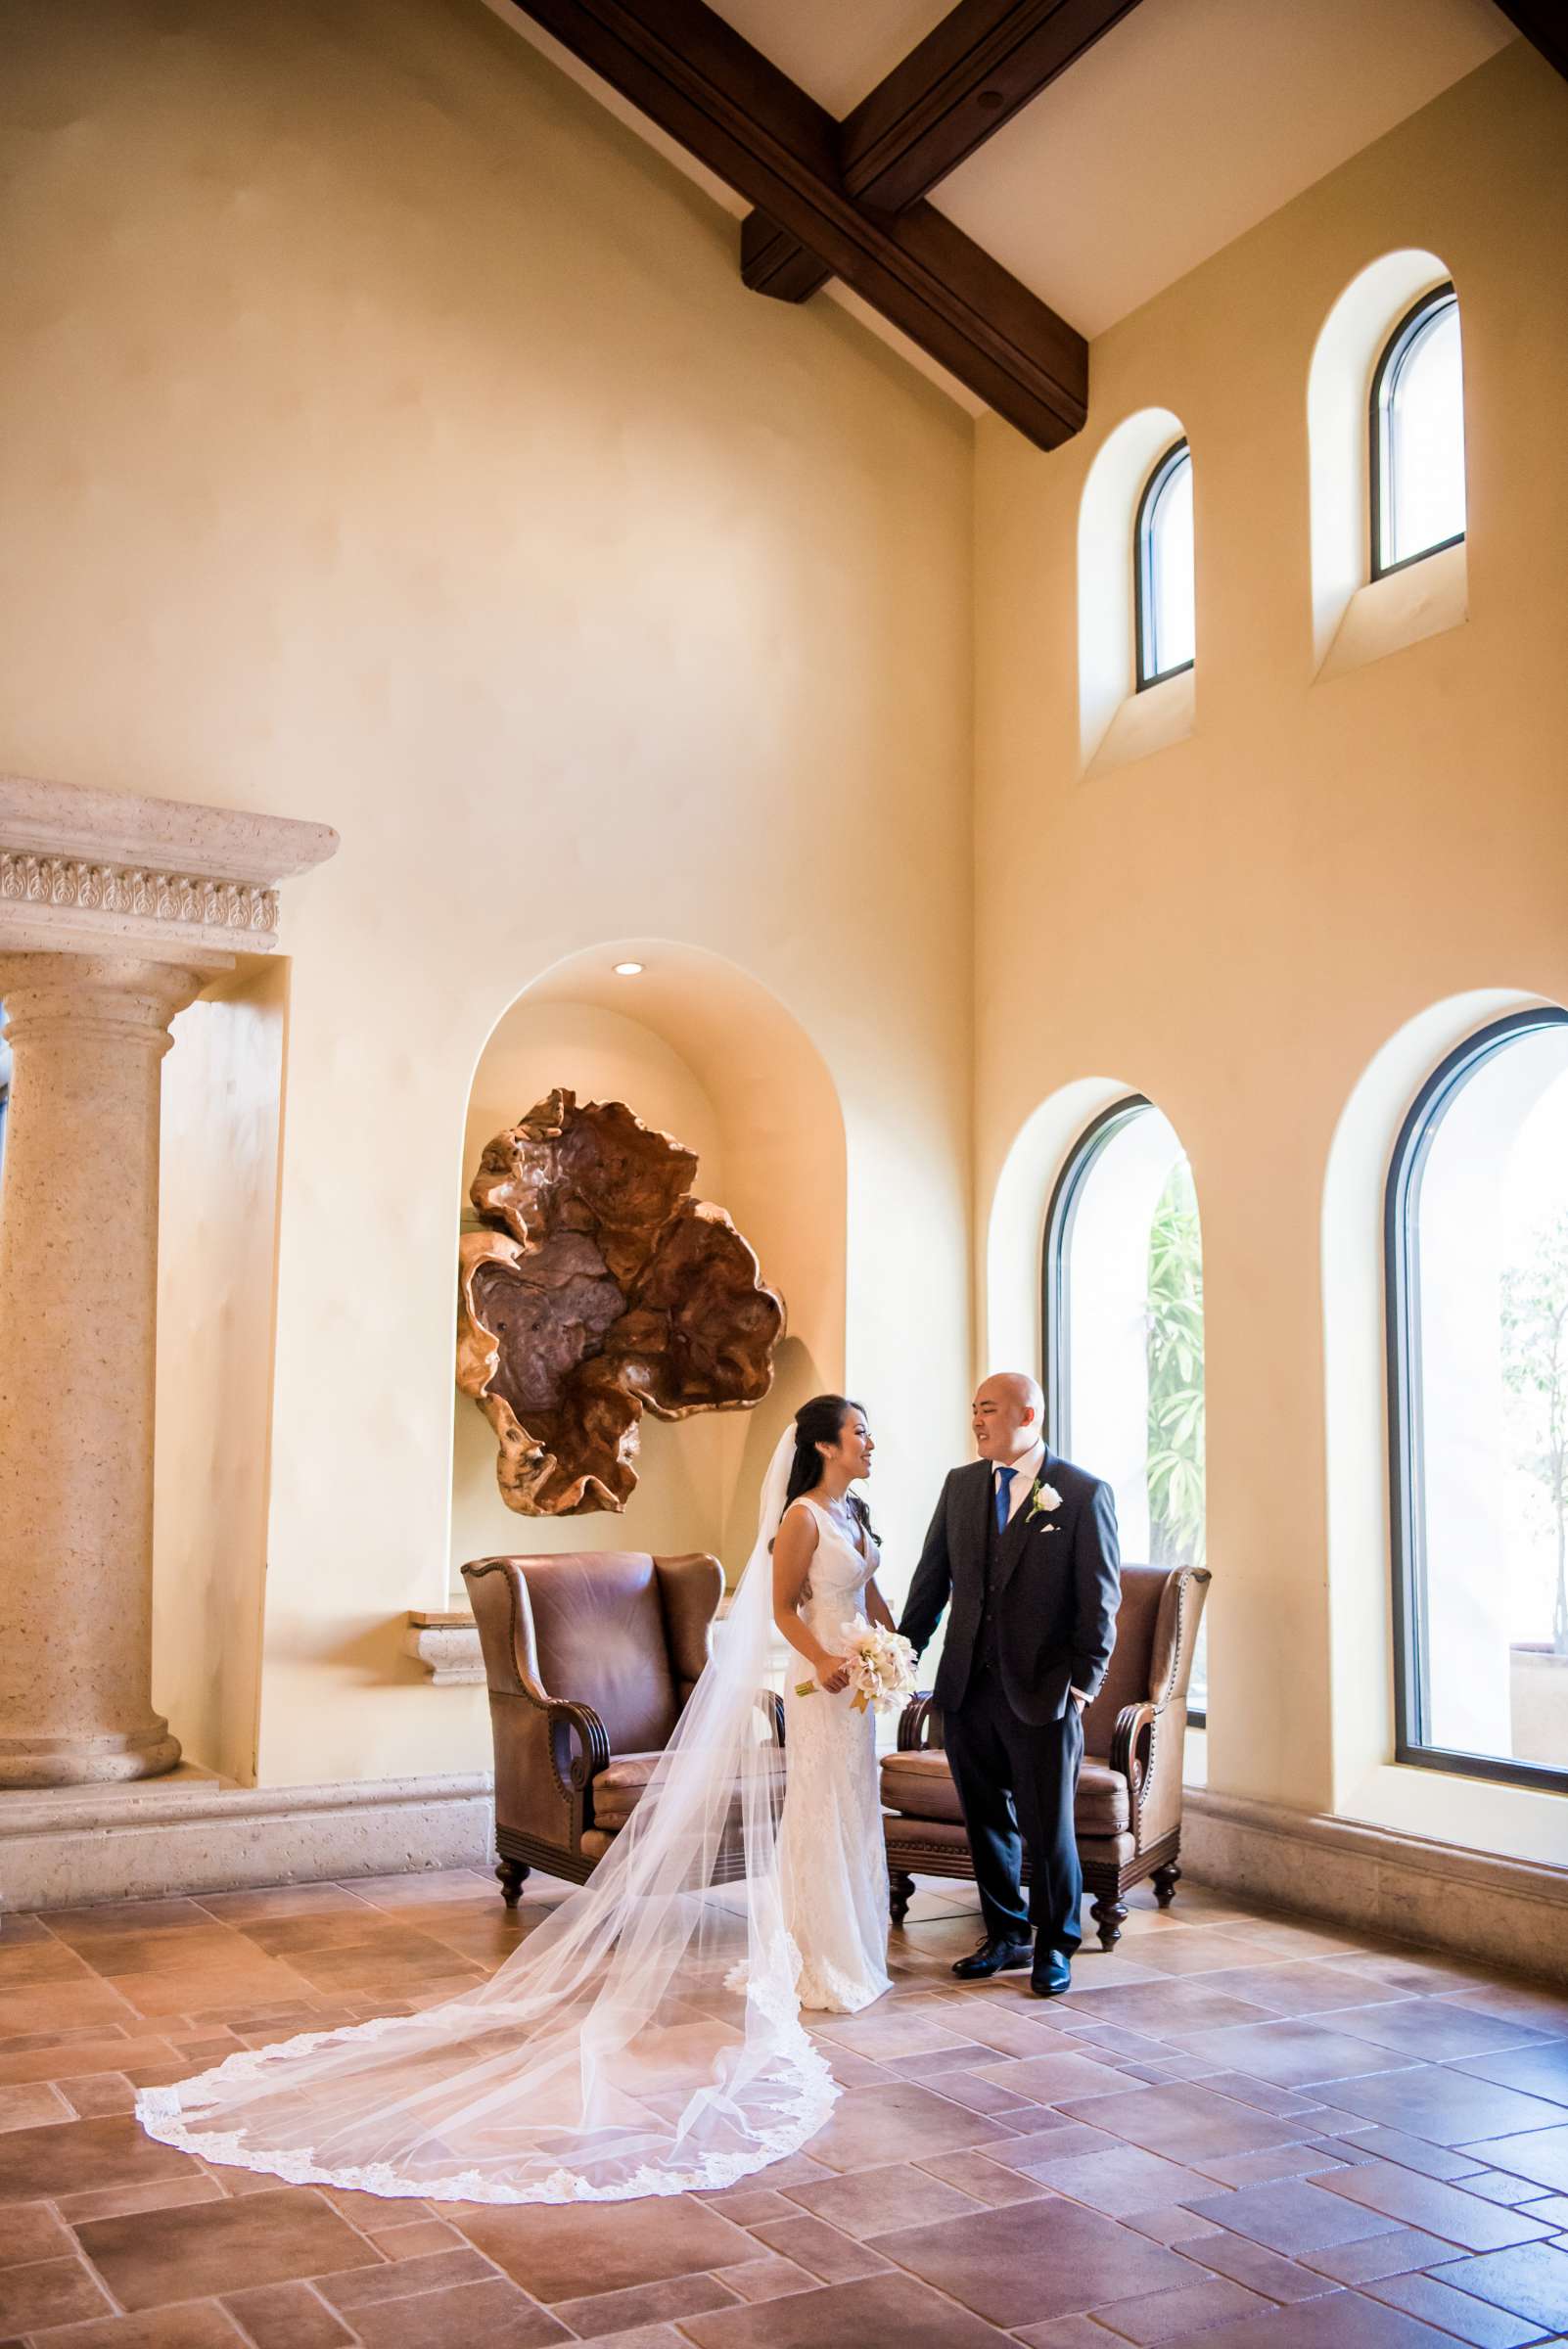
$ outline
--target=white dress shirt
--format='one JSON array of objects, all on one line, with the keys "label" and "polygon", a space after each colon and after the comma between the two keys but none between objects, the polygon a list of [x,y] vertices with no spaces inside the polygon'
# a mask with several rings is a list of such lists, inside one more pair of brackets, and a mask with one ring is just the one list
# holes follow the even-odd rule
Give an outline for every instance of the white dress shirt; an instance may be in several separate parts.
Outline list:
[{"label": "white dress shirt", "polygon": [[992,1463],[992,1490],[994,1495],[999,1483],[999,1468],[1009,1464],[1015,1472],[1008,1492],[1007,1519],[1009,1523],[1032,1491],[1042,1470],[1045,1449],[1043,1442],[1039,1442],[1012,1463]]}]

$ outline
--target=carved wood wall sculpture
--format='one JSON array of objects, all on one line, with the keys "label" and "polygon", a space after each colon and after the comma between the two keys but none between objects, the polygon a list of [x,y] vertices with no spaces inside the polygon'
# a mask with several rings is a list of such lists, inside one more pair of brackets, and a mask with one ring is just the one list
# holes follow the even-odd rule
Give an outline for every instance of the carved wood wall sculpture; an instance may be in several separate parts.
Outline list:
[{"label": "carved wood wall sculpture", "polygon": [[785,1313],[780,1299],[761,1282],[755,1254],[722,1209],[690,1196],[696,1154],[640,1122],[623,1103],[578,1105],[573,1091],[558,1089],[486,1146],[469,1195],[487,1227],[461,1238],[457,1381],[487,1417],[498,1439],[497,1479],[506,1504],[523,1514],[553,1516],[622,1508],[634,1489],[642,1409],[678,1420],[701,1410],[751,1407],[767,1394]]}]

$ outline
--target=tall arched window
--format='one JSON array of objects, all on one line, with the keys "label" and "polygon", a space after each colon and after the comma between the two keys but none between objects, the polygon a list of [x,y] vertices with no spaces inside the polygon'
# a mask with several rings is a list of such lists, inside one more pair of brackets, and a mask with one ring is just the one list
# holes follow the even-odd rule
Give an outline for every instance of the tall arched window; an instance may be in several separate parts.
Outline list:
[{"label": "tall arched window", "polygon": [[1150,475],[1139,499],[1134,526],[1134,556],[1136,633],[1136,684],[1139,691],[1195,665],[1193,482],[1189,447],[1184,438],[1166,450]]},{"label": "tall arched window", "polygon": [[1568,1788],[1568,1012],[1543,1007],[1493,1024],[1452,1054],[1422,1087],[1396,1145],[1386,1204],[1398,1759],[1440,1769]]},{"label": "tall arched window", "polygon": [[[1124,1558],[1160,1564],[1205,1563],[1205,1415],[1201,1233],[1190,1168],[1174,1127],[1144,1097],[1131,1095],[1103,1114],[1082,1136],[1056,1186],[1047,1217],[1044,1255],[1045,1384],[1051,1447],[1113,1484]],[[1206,1648],[1200,1633],[1189,1702],[1189,1719],[1205,1719]]]},{"label": "tall arched window", "polygon": [[1462,369],[1458,303],[1451,282],[1425,293],[1401,319],[1383,349],[1374,373],[1370,403],[1371,566],[1374,578],[1464,538],[1466,524]]}]

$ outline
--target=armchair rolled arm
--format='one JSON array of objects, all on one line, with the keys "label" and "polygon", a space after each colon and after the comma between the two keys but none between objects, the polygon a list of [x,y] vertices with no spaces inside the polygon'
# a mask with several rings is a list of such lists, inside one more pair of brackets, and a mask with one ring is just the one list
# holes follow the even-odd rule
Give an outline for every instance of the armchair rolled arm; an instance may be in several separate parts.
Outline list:
[{"label": "armchair rolled arm", "polygon": [[[551,1763],[558,1785],[564,1797],[582,1794],[596,1774],[610,1764],[610,1747],[606,1727],[597,1712],[587,1704],[576,1700],[545,1699],[542,1706],[547,1718]],[[571,1742],[574,1733],[579,1742],[575,1749]]]},{"label": "armchair rolled arm", "polygon": [[1148,1768],[1153,1727],[1161,1708],[1146,1702],[1124,1707],[1118,1715],[1112,1733],[1109,1756],[1110,1768],[1127,1777],[1134,1813],[1137,1809],[1144,1777]]},{"label": "armchair rolled arm", "polygon": [[944,1750],[944,1739],[942,1716],[930,1694],[917,1694],[905,1707],[899,1718],[897,1744],[899,1751]]}]

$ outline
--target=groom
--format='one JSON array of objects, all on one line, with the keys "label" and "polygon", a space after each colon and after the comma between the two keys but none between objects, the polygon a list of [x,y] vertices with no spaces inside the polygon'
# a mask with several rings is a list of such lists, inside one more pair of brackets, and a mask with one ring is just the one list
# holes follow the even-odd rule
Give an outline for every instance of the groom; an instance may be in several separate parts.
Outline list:
[{"label": "groom", "polygon": [[[951,1618],[933,1695],[971,1848],[987,1931],[983,1946],[951,1969],[966,1980],[1032,1963],[1033,1991],[1048,1998],[1071,1988],[1070,1958],[1079,1945],[1082,1881],[1074,1824],[1074,1801],[1083,1749],[1082,1711],[1100,1688],[1115,1640],[1120,1568],[1114,1498],[1109,1486],[1049,1452],[1042,1440],[1043,1395],[1032,1377],[1008,1372],[986,1379],[973,1399],[972,1423],[979,1460],[948,1474],[899,1628],[919,1652],[927,1645],[950,1597]],[[1020,1829],[1033,1873],[1027,1913],[1020,1883]]]}]

